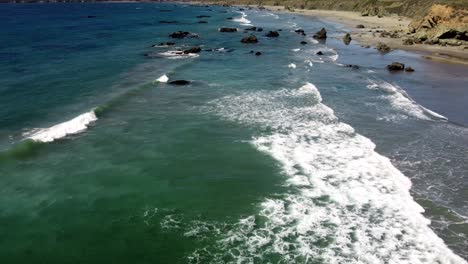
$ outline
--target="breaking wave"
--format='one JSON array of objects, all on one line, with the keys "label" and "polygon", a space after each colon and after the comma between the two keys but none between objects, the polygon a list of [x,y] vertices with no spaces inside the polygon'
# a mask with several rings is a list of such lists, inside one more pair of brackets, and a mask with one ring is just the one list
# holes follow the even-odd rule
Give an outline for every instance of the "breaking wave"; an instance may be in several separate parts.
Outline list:
[{"label": "breaking wave", "polygon": [[[247,125],[260,126],[266,135],[255,137],[250,144],[277,160],[286,178],[285,184],[289,187],[288,192],[266,199],[259,204],[259,213],[243,218],[218,241],[217,249],[202,248],[195,251],[189,258],[199,263],[237,262],[248,263],[264,262],[283,263],[467,263],[454,254],[429,227],[430,221],[423,216],[424,209],[414,201],[409,192],[411,181],[392,165],[389,159],[377,153],[373,141],[356,133],[352,127],[339,121],[333,110],[325,105],[317,88],[310,82],[298,89],[290,90],[246,92],[213,100],[206,109],[228,120]],[[216,254],[209,252],[224,252]]]},{"label": "breaking wave", "polygon": [[242,15],[241,16],[240,18],[236,18],[232,20],[239,23],[242,25],[247,26],[252,26],[251,21],[247,19],[247,14],[244,12],[238,12]]}]

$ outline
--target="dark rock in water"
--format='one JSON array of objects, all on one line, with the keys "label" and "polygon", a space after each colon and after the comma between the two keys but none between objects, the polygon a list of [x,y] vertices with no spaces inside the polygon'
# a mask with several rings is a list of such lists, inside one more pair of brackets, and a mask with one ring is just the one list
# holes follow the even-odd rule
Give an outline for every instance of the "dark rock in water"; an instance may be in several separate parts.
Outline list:
[{"label": "dark rock in water", "polygon": [[164,42],[162,43],[152,45],[152,47],[164,47],[176,45],[175,44],[174,42]]},{"label": "dark rock in water", "polygon": [[352,39],[349,33],[347,33],[343,38],[343,42],[347,45],[349,45]]},{"label": "dark rock in water", "polygon": [[277,31],[281,32],[283,30],[281,29],[277,29]]},{"label": "dark rock in water", "polygon": [[232,32],[236,32],[238,31],[237,28],[221,28],[220,27],[219,32],[226,32],[230,33]]},{"label": "dark rock in water", "polygon": [[237,10],[241,11],[245,11],[245,9],[244,8],[240,8]]},{"label": "dark rock in water", "polygon": [[255,35],[252,35],[245,37],[240,41],[243,43],[258,43],[258,40],[256,36]]},{"label": "dark rock in water", "polygon": [[196,23],[201,24],[206,24],[209,22],[205,21],[199,21]]},{"label": "dark rock in water", "polygon": [[96,16],[92,15],[88,15],[87,18],[96,18]]},{"label": "dark rock in water", "polygon": [[323,28],[315,34],[314,33],[313,38],[318,39],[326,39],[327,37],[327,32],[325,28]]},{"label": "dark rock in water", "polygon": [[172,10],[162,9],[160,10],[158,11],[160,12],[172,12]]},{"label": "dark rock in water", "polygon": [[163,20],[158,22],[161,24],[175,24],[179,22],[175,21],[169,21]]},{"label": "dark rock in water", "polygon": [[229,17],[225,19],[229,20],[233,20],[233,18],[231,17]]},{"label": "dark rock in water", "polygon": [[323,55],[323,52],[322,51],[318,51],[317,53],[316,51],[316,55]]},{"label": "dark rock in water", "polygon": [[379,52],[384,53],[390,52],[391,50],[391,48],[387,45],[384,43],[378,43],[376,46],[376,48]]},{"label": "dark rock in water", "polygon": [[350,68],[355,69],[359,69],[360,67],[358,65],[348,64],[344,66]]},{"label": "dark rock in water", "polygon": [[358,28],[365,28],[365,26],[361,24],[359,24],[355,27]]},{"label": "dark rock in water", "polygon": [[249,53],[253,54],[254,52],[252,49]]},{"label": "dark rock in water", "polygon": [[415,70],[411,67],[406,67],[405,70],[407,72],[414,72]]},{"label": "dark rock in water", "polygon": [[262,52],[256,52],[255,55],[258,56],[262,55]]},{"label": "dark rock in water", "polygon": [[305,41],[301,41],[300,44],[304,45],[309,44]]},{"label": "dark rock in water", "polygon": [[184,50],[183,54],[184,52],[184,54],[197,53],[201,52],[201,48],[199,47],[193,47],[195,48],[191,48],[187,50]]},{"label": "dark rock in water", "polygon": [[388,64],[386,68],[390,71],[403,71],[405,69],[405,65],[403,63],[397,62],[393,62],[393,63],[389,65]]},{"label": "dark rock in water", "polygon": [[305,31],[302,29],[298,29],[296,30],[295,31],[295,32],[303,36],[306,36]]},{"label": "dark rock in water", "polygon": [[169,35],[169,37],[174,38],[180,39],[185,38],[189,38],[187,37],[193,38],[197,38],[198,36],[198,35],[190,33],[191,32],[176,31],[178,32],[174,32]]},{"label": "dark rock in water", "polygon": [[173,80],[175,81],[170,81],[169,84],[174,85],[187,85],[191,83],[190,81],[184,80]]},{"label": "dark rock in water", "polygon": [[228,13],[228,11],[224,10],[220,11],[218,12],[220,13]]},{"label": "dark rock in water", "polygon": [[257,32],[262,32],[263,30],[263,28],[259,27],[258,29],[257,27]]},{"label": "dark rock in water", "polygon": [[276,31],[269,31],[266,35],[266,37],[279,37],[279,33]]},{"label": "dark rock in water", "polygon": [[209,18],[212,16],[206,15],[201,15],[197,16],[197,18]]},{"label": "dark rock in water", "polygon": [[254,27],[247,28],[244,30],[251,31],[256,31],[257,29],[258,28],[254,26]]},{"label": "dark rock in water", "polygon": [[370,48],[372,46],[368,45],[365,45],[362,47],[366,48]]}]

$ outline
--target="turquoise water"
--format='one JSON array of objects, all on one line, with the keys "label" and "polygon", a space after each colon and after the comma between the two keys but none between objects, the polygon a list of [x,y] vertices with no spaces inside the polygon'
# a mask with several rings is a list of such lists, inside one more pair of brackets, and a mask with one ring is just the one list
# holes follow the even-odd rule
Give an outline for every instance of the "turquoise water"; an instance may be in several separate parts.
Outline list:
[{"label": "turquoise water", "polygon": [[[395,52],[382,56],[372,49],[361,49],[357,43],[346,47],[338,38],[346,28],[316,19],[256,10],[239,11],[235,8],[158,4],[51,4],[6,5],[0,5],[2,20],[0,110],[0,255],[3,263],[130,263],[436,263],[465,263],[468,239],[467,210],[468,135],[465,103],[467,97],[465,68],[430,64],[411,53]],[[199,38],[173,40],[182,49],[200,45],[203,50],[198,57],[169,58],[163,53],[176,48],[151,48],[152,44],[169,41],[168,35],[178,29],[198,34]],[[239,41],[246,33],[219,33],[219,26],[246,28],[252,25],[263,27],[258,44],[243,44]],[[404,60],[418,70],[413,74],[389,74],[382,68],[393,60]],[[317,43],[292,31],[300,26],[310,35],[325,26],[330,36],[326,43]],[[187,86],[174,86],[153,81],[165,74],[171,80],[184,79],[193,82]],[[281,28],[279,39],[264,38],[265,31]],[[349,63],[361,65],[359,71],[342,66]],[[159,24],[163,20],[177,20],[175,24]],[[250,50],[263,52],[261,56],[250,54]],[[299,45],[305,39],[309,45]]]}]

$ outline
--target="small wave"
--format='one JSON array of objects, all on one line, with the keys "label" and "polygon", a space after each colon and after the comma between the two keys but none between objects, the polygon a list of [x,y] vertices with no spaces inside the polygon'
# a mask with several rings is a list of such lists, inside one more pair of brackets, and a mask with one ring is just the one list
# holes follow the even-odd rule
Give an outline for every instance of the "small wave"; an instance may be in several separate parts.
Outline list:
[{"label": "small wave", "polygon": [[[416,118],[426,120],[448,120],[446,117],[424,107],[415,102],[404,90],[396,85],[393,85],[387,82],[382,82],[378,83],[371,80],[369,80],[370,83],[367,88],[386,92],[389,95],[384,95],[383,98],[387,99],[390,103],[393,108],[405,113],[407,115]],[[398,119],[396,116],[392,115],[381,119],[392,120]]]},{"label": "small wave", "polygon": [[159,55],[163,56],[169,59],[178,59],[191,58],[195,58],[200,56],[198,54],[190,53],[187,54],[182,51],[167,51],[165,52],[159,53]]},{"label": "small wave", "polygon": [[66,137],[67,135],[71,135],[80,133],[86,130],[91,123],[97,120],[94,110],[83,114],[82,114],[70,120],[51,127],[50,128],[40,129],[37,132],[27,138],[35,141],[47,143],[45,142],[53,142],[54,140]]},{"label": "small wave", "polygon": [[296,69],[297,65],[296,67],[296,64],[292,63],[288,65],[288,68],[295,69]]},{"label": "small wave", "polygon": [[293,52],[298,52],[302,49],[299,48],[295,48],[297,49],[292,49]]},{"label": "small wave", "polygon": [[247,26],[252,26],[251,21],[247,19],[247,14],[244,12],[237,12],[241,14],[241,17],[240,18],[236,18],[232,20],[239,23],[242,25]]},{"label": "small wave", "polygon": [[154,81],[156,82],[163,83],[167,83],[169,80],[168,76],[164,74],[165,75],[163,75]]}]

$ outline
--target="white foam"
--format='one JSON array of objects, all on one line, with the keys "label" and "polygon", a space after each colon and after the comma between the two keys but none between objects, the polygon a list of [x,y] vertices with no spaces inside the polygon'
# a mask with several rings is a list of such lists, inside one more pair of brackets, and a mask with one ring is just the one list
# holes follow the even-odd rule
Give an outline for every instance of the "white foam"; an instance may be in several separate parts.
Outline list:
[{"label": "white foam", "polygon": [[[253,146],[277,160],[287,180],[288,192],[265,199],[260,205],[260,213],[240,219],[237,228],[228,231],[219,242],[219,248],[228,252],[235,262],[247,262],[254,259],[270,263],[273,258],[279,263],[312,263],[316,261],[323,263],[402,263],[406,264],[427,263],[467,263],[455,255],[429,227],[430,221],[422,216],[423,208],[414,201],[409,192],[411,185],[410,180],[394,167],[389,159],[378,154],[372,141],[356,133],[352,127],[339,121],[331,109],[322,103],[320,92],[313,84],[309,83],[296,90],[290,90],[245,92],[239,95],[230,95],[211,102],[207,108],[228,120],[248,125],[264,127],[265,134],[255,137],[252,142]],[[221,260],[215,254],[213,263]]]},{"label": "white foam", "polygon": [[95,111],[91,111],[80,115],[70,120],[51,127],[50,128],[38,129],[35,133],[27,138],[35,141],[42,142],[52,142],[57,139],[63,138],[69,135],[77,134],[84,131],[88,128],[89,124],[97,120],[97,118],[94,112]]},{"label": "white foam", "polygon": [[237,12],[241,14],[241,17],[240,18],[236,18],[232,20],[239,23],[242,25],[247,26],[252,26],[251,21],[247,19],[247,14],[244,12]]},{"label": "white foam", "polygon": [[[379,83],[369,80],[370,83],[367,88],[386,92],[388,94],[382,97],[388,100],[393,108],[399,111],[404,113],[408,116],[420,119],[427,120],[437,119],[440,120],[447,120],[447,118],[441,115],[418,104],[402,89],[396,85],[393,85],[387,82],[379,82]],[[381,119],[390,120],[399,119],[394,115],[384,117]]]},{"label": "white foam", "polygon": [[296,69],[297,66],[293,63],[291,63],[287,66],[292,69]]},{"label": "white foam", "polygon": [[169,79],[167,75],[163,75],[157,79],[156,78],[156,82],[165,83],[166,83],[170,80]]},{"label": "white foam", "polygon": [[299,48],[295,48],[297,49],[292,49],[293,52],[298,52],[302,49]]},{"label": "white foam", "polygon": [[177,59],[190,58],[194,58],[199,57],[199,54],[191,53],[187,53],[187,54],[182,51],[168,51],[164,52],[158,54],[165,57],[166,57],[169,59]]}]

